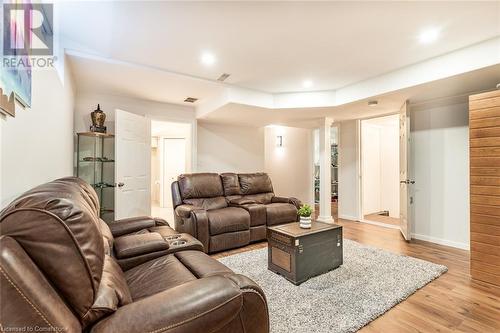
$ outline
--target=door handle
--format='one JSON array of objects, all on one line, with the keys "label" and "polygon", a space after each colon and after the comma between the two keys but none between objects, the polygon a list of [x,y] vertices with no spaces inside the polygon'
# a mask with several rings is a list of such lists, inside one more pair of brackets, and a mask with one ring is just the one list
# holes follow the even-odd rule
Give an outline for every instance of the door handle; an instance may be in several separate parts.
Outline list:
[{"label": "door handle", "polygon": [[122,187],[126,184],[122,183],[124,182],[120,182],[116,185],[121,188]]},{"label": "door handle", "polygon": [[400,181],[400,184],[415,184],[415,181],[413,180],[404,180]]}]

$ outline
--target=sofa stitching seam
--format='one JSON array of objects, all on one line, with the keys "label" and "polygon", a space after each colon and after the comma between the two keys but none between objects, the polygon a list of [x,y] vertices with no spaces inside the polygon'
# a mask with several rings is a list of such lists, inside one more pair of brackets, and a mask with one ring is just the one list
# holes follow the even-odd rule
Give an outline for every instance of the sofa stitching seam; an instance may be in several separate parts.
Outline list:
[{"label": "sofa stitching seam", "polygon": [[239,294],[229,299],[223,303],[218,305],[203,312],[199,314],[184,320],[180,322],[151,331],[146,332],[148,333],[156,333],[165,331],[177,326],[181,325],[196,319],[209,313],[227,304],[237,298],[241,296],[241,294]]},{"label": "sofa stitching seam", "polygon": [[4,270],[0,267],[0,271],[9,283],[11,285],[15,288],[15,289],[21,296],[35,311],[43,320],[47,324],[53,329],[56,329],[41,312],[24,294],[15,284],[9,277]]}]

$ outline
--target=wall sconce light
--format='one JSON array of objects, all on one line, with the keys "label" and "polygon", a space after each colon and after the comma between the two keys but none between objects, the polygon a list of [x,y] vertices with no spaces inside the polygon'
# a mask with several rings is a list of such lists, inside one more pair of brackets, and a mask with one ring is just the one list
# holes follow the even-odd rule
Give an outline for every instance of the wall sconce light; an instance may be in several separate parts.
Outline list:
[{"label": "wall sconce light", "polygon": [[277,138],[277,142],[276,140],[277,146],[278,147],[283,147],[283,137],[282,135],[278,135]]}]

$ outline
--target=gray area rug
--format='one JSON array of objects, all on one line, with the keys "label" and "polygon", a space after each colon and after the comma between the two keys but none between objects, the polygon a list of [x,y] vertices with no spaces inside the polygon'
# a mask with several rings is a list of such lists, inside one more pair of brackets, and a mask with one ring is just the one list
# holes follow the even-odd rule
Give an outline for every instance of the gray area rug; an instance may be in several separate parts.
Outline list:
[{"label": "gray area rug", "polygon": [[267,297],[270,312],[271,332],[276,333],[287,332],[355,332],[421,288],[447,271],[447,267],[411,257],[395,254],[348,240],[344,240],[344,263],[341,267],[296,286],[285,279],[267,269],[267,248],[247,252],[218,259],[237,273],[247,275],[261,286]]}]

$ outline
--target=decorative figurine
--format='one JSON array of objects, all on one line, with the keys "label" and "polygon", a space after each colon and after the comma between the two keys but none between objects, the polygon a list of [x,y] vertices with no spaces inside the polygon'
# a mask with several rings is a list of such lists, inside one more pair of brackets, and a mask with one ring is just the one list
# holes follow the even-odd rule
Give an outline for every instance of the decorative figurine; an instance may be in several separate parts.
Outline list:
[{"label": "decorative figurine", "polygon": [[92,112],[91,111],[91,116],[92,124],[90,128],[91,131],[94,132],[102,133],[106,133],[106,126],[104,126],[104,123],[106,118],[106,114],[100,109],[100,105],[98,103],[97,109]]}]

